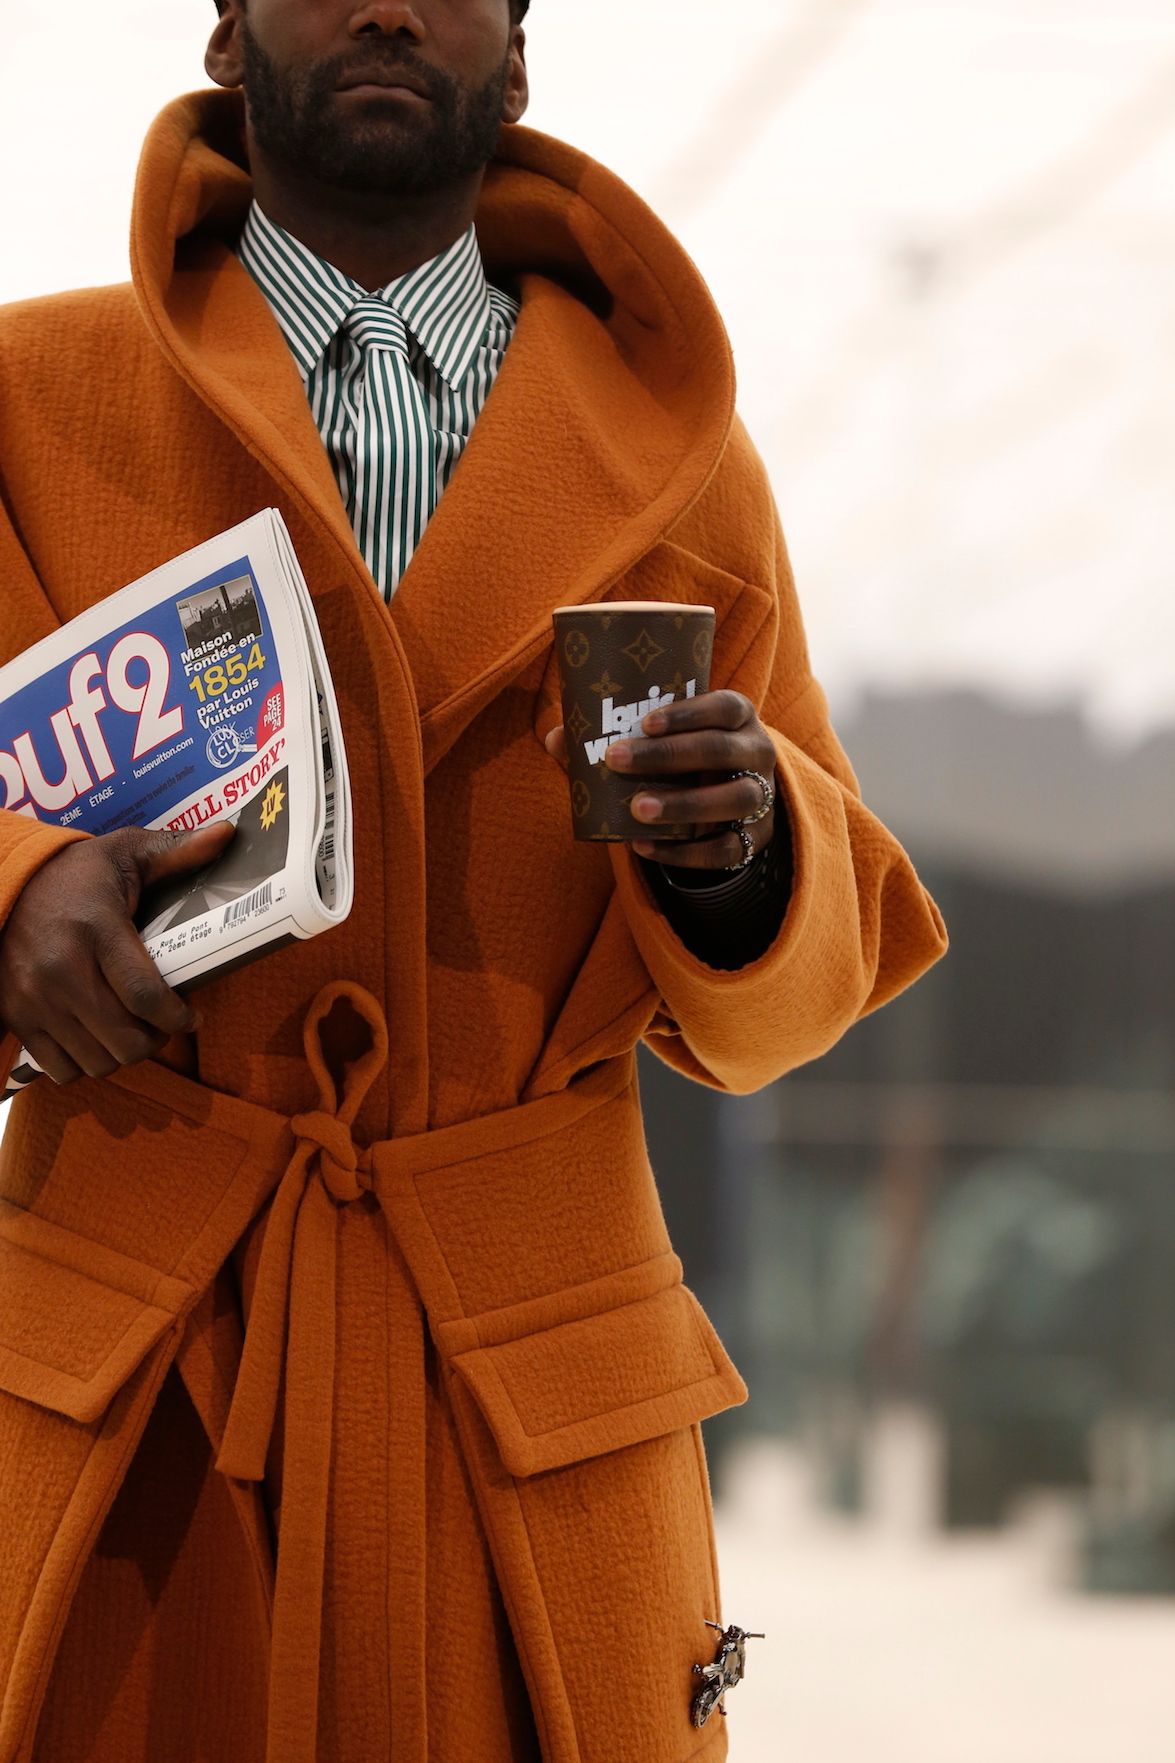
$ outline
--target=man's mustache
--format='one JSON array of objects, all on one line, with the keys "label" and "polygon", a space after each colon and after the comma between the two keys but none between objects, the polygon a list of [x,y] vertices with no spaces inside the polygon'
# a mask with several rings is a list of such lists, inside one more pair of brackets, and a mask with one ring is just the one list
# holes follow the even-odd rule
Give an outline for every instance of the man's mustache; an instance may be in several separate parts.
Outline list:
[{"label": "man's mustache", "polygon": [[380,39],[365,47],[362,52],[341,55],[320,66],[316,73],[316,82],[320,89],[334,89],[343,79],[356,80],[366,75],[385,76],[398,72],[410,73],[422,88],[426,96],[435,102],[451,102],[457,83],[441,70],[432,65],[414,51],[389,39]]}]

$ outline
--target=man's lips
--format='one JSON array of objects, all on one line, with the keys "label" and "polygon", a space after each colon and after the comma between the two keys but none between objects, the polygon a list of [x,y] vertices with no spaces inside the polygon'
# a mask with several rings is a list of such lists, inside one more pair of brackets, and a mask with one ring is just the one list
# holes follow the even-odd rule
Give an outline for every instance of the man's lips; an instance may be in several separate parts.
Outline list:
[{"label": "man's lips", "polygon": [[407,94],[423,100],[431,100],[431,95],[419,77],[406,70],[379,68],[353,70],[341,78],[336,88],[340,91],[351,91],[363,93],[381,92]]}]

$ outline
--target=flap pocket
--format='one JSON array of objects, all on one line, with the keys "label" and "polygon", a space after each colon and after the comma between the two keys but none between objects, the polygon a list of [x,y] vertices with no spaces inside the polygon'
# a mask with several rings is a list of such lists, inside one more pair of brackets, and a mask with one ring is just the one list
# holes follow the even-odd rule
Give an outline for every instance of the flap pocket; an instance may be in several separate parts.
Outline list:
[{"label": "flap pocket", "polygon": [[593,1457],[683,1428],[746,1400],[746,1389],[694,1295],[681,1284],[584,1319],[573,1320],[500,1344],[456,1354],[451,1363],[472,1391],[494,1435],[503,1464],[512,1475],[523,1477]]},{"label": "flap pocket", "polygon": [[189,1305],[195,1294],[189,1285],[0,1200],[0,1389],[85,1424],[98,1420],[143,1358]]}]

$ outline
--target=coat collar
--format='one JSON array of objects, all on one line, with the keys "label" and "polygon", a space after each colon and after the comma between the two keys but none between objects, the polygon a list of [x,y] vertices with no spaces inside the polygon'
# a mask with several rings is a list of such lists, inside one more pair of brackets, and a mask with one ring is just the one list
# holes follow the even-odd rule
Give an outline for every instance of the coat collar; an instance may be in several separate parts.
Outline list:
[{"label": "coat collar", "polygon": [[[552,607],[600,599],[670,529],[701,493],[721,458],[733,417],[734,369],[724,329],[698,272],[658,220],[618,179],[568,147],[523,128],[508,128],[486,179],[476,224],[491,282],[517,289],[523,306],[511,348],[466,451],[392,603],[388,634],[407,654],[421,715],[426,765],[434,764],[478,711],[549,644]],[[354,540],[292,356],[259,290],[232,253],[251,200],[237,95],[204,92],[168,106],[149,134],[140,168],[132,232],[132,267],[141,311],[162,350],[196,392],[270,472],[280,490],[332,537],[364,591],[379,598]]]}]

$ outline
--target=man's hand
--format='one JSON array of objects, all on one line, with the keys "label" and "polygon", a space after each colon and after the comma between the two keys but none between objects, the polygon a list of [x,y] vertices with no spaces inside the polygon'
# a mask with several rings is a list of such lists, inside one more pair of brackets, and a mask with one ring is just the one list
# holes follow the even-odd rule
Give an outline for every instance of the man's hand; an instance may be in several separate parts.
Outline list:
[{"label": "man's hand", "polygon": [[[640,725],[645,738],[627,737],[608,748],[605,762],[615,771],[658,780],[655,788],[642,791],[631,804],[634,818],[656,825],[675,824],[699,828],[697,838],[685,843],[633,840],[633,851],[668,866],[712,870],[734,869],[746,856],[743,841],[730,825],[755,813],[763,804],[763,791],[754,778],[734,778],[733,773],[752,770],[772,782],[776,760],[774,745],[749,699],[733,690],[721,690],[674,702],[647,714]],[[763,819],[745,827],[757,853],[771,844],[775,822],[774,808]],[[547,751],[566,764],[566,741],[562,725],[546,736]],[[691,779],[686,785],[670,781],[685,775]]]},{"label": "man's hand", "polygon": [[129,828],[68,846],[45,864],[22,889],[0,939],[0,1026],[16,1035],[45,1072],[61,1085],[83,1075],[102,1077],[156,1054],[173,1034],[190,1032],[196,1023],[189,1005],[163,981],[132,922],[143,892],[154,883],[204,867],[223,852],[235,830],[231,822],[220,822],[187,834]]}]

